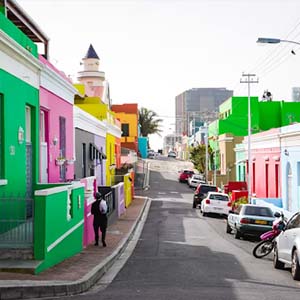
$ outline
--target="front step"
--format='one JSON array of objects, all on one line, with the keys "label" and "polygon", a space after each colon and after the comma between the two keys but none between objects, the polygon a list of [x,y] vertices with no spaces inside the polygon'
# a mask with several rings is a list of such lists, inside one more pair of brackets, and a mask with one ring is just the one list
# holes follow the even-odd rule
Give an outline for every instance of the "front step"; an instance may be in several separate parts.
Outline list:
[{"label": "front step", "polygon": [[31,248],[15,248],[17,249],[9,248],[0,248],[0,261],[5,260],[28,260],[33,260],[33,249]]},{"label": "front step", "polygon": [[9,259],[7,260],[0,260],[0,272],[11,272],[18,273],[35,274],[35,271],[41,262],[42,261],[30,260],[15,260]]}]

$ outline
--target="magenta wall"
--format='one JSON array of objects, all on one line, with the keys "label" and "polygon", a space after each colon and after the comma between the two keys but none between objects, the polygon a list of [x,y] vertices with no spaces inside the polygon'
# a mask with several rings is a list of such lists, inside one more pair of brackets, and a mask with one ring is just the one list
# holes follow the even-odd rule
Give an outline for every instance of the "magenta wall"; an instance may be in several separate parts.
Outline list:
[{"label": "magenta wall", "polygon": [[[41,109],[47,111],[48,117],[47,131],[48,153],[48,182],[53,183],[60,182],[60,167],[56,165],[55,160],[59,155],[60,146],[59,143],[59,117],[61,116],[66,119],[66,158],[71,159],[75,156],[73,148],[74,146],[73,113],[73,105],[56,95],[42,87],[40,89],[40,103]],[[66,180],[72,180],[74,177],[74,165],[70,164],[66,164]],[[53,141],[54,137],[58,138],[58,143],[54,146]]]},{"label": "magenta wall", "polygon": [[94,195],[97,190],[96,182],[96,178],[94,177],[86,177],[88,178],[83,178],[79,181],[85,185],[85,191],[84,212],[84,227],[83,246],[85,247],[91,243],[94,242],[93,219],[93,215],[91,213],[91,206],[94,201],[95,201],[94,196]]},{"label": "magenta wall", "polygon": [[280,154],[280,148],[269,148],[265,148],[252,150],[253,166],[254,166],[253,173],[253,177],[252,184],[253,182],[252,190],[256,195],[256,197],[267,198],[281,198],[281,177]]}]

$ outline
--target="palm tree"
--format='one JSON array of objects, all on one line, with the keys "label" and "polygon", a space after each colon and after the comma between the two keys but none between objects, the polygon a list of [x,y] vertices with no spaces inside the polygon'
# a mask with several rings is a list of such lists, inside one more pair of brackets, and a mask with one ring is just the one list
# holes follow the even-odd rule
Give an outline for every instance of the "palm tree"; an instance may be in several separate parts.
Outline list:
[{"label": "palm tree", "polygon": [[161,133],[162,131],[160,128],[161,124],[160,124],[163,120],[158,118],[158,114],[153,111],[143,107],[139,110],[139,118],[140,132],[141,136],[146,137],[151,134],[156,134],[160,135],[160,131]]}]

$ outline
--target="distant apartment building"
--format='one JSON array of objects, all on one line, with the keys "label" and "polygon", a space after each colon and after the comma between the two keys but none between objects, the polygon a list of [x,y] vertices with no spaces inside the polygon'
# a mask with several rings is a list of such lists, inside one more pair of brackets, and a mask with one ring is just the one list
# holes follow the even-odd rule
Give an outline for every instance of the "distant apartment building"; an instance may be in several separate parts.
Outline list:
[{"label": "distant apartment building", "polygon": [[[210,122],[214,120],[218,117],[218,109],[219,105],[229,98],[233,96],[233,91],[225,88],[193,88],[182,93],[175,97],[175,113],[176,117],[175,126],[175,130],[176,134],[185,135],[191,135],[192,133],[190,124],[199,124],[200,127],[206,122]],[[192,128],[194,132],[197,131],[196,128]]]},{"label": "distant apartment building", "polygon": [[169,134],[165,136],[163,140],[163,147],[164,153],[168,153],[170,151],[177,151],[177,144],[181,144],[182,142],[182,136],[180,135],[173,134]]},{"label": "distant apartment building", "polygon": [[292,102],[300,102],[300,87],[293,87],[292,90]]}]

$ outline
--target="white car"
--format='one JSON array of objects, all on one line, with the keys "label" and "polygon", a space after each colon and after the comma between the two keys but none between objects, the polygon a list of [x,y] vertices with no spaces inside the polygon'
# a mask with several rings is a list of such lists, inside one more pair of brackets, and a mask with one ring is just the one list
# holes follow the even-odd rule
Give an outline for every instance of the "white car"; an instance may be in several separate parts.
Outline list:
[{"label": "white car", "polygon": [[275,268],[279,269],[283,269],[286,264],[291,267],[291,273],[294,280],[300,280],[300,211],[291,217],[288,222],[285,228],[276,238],[275,243],[273,264]]},{"label": "white car", "polygon": [[230,208],[228,205],[229,201],[229,197],[228,195],[224,193],[214,192],[208,192],[207,196],[201,201],[201,211],[203,215],[204,216],[208,214],[209,213],[213,213],[223,215],[228,215]]},{"label": "white car", "polygon": [[168,154],[168,157],[176,158],[177,157],[176,152],[172,151],[171,150]]},{"label": "white car", "polygon": [[205,183],[204,179],[203,181],[203,176],[198,174],[196,174],[192,175],[192,176],[188,178],[188,183],[189,187],[193,188],[197,188],[198,184],[203,183]]}]

